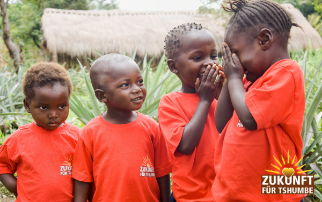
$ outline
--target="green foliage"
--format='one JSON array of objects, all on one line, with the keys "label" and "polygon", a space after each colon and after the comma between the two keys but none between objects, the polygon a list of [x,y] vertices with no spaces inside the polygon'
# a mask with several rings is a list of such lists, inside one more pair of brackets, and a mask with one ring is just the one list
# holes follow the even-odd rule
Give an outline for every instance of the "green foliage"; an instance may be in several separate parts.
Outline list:
[{"label": "green foliage", "polygon": [[30,121],[30,116],[24,112],[23,101],[24,96],[22,92],[22,87],[21,85],[22,81],[23,69],[21,66],[19,69],[18,74],[16,74],[14,69],[7,66],[3,69],[1,69],[0,76],[0,116],[6,121],[9,126],[9,135],[16,129],[20,126]]},{"label": "green foliage", "polygon": [[322,14],[322,0],[313,0],[314,9],[319,13]]},{"label": "green foliage", "polygon": [[316,29],[321,36],[322,34],[322,24],[321,15],[320,15],[316,13],[312,14],[308,16],[308,21],[312,26],[313,28],[314,26],[315,31]]},{"label": "green foliage", "polygon": [[315,12],[313,2],[313,0],[272,0],[281,4],[285,3],[289,3],[293,5],[295,7],[300,10],[302,14],[306,17],[311,14]]},{"label": "green foliage", "polygon": [[106,1],[107,0],[92,0],[91,3],[90,8],[94,10],[107,10],[118,9],[118,2],[117,4],[116,0],[110,0],[108,4]]}]

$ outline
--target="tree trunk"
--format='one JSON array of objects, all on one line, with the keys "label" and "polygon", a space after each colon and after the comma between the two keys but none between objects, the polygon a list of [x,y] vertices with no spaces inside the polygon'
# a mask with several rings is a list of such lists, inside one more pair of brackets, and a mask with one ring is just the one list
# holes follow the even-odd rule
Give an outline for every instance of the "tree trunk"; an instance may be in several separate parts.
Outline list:
[{"label": "tree trunk", "polygon": [[0,4],[1,12],[3,23],[3,38],[7,48],[8,48],[10,55],[11,58],[14,59],[14,65],[17,69],[18,68],[20,63],[21,63],[21,57],[20,59],[19,51],[17,47],[13,42],[11,39],[10,34],[10,29],[8,16],[7,11],[8,0],[7,1],[7,2],[4,0],[0,0]]}]

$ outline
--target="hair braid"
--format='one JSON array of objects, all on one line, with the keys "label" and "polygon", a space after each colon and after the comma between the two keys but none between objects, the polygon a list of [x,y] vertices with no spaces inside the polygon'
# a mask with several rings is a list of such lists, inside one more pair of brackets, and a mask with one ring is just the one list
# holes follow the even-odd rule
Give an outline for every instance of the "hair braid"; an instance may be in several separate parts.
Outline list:
[{"label": "hair braid", "polygon": [[228,25],[235,24],[238,26],[238,29],[245,30],[248,28],[254,27],[258,25],[266,25],[271,28],[287,41],[290,36],[290,31],[292,26],[295,26],[301,28],[299,25],[293,22],[290,14],[278,4],[269,0],[256,0],[249,2],[246,0],[228,0],[223,3],[222,7],[225,11],[230,12],[234,12],[234,14],[230,20],[229,19]]},{"label": "hair braid", "polygon": [[180,42],[180,37],[185,34],[192,31],[204,30],[208,30],[200,24],[192,23],[188,23],[186,24],[182,24],[176,27],[169,31],[167,35],[164,40],[165,44],[164,48],[166,57],[168,58],[172,58],[177,56],[178,55],[178,51],[181,49],[182,45],[181,40]]}]

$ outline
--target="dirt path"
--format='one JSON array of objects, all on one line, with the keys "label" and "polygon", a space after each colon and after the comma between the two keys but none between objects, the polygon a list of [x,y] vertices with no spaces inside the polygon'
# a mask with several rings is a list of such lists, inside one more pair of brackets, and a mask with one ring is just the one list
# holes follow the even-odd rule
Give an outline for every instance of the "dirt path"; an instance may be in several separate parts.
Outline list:
[{"label": "dirt path", "polygon": [[15,198],[4,197],[6,198],[1,197],[0,202],[14,202],[15,200]]}]

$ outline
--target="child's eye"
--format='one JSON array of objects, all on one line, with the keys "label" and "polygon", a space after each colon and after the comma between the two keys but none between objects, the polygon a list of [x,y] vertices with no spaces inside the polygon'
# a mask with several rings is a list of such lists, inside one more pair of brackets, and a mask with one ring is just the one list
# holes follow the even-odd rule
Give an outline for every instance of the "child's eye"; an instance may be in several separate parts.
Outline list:
[{"label": "child's eye", "polygon": [[60,109],[64,109],[66,105],[61,105],[57,108]]},{"label": "child's eye", "polygon": [[217,54],[215,54],[211,56],[213,58],[211,59],[216,59],[218,57]]},{"label": "child's eye", "polygon": [[142,79],[138,81],[139,84],[143,84],[143,79]]},{"label": "child's eye", "polygon": [[195,60],[200,60],[202,58],[200,56],[196,56],[192,58]]},{"label": "child's eye", "polygon": [[42,110],[46,110],[48,108],[45,106],[40,106],[39,108]]},{"label": "child's eye", "polygon": [[128,83],[124,83],[119,86],[121,87],[128,87],[130,85]]}]

